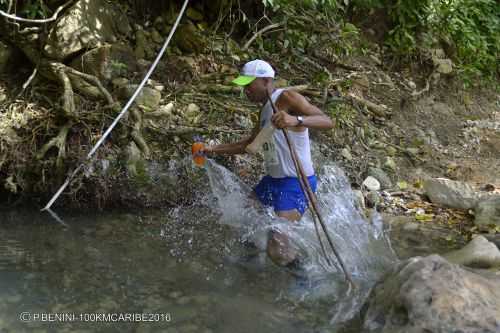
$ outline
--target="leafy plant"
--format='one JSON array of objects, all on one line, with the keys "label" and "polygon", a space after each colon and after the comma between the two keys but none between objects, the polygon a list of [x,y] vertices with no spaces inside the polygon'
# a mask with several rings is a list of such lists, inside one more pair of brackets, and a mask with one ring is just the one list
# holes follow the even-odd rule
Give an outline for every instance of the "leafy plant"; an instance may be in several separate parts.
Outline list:
[{"label": "leafy plant", "polygon": [[336,9],[342,7],[348,3],[348,0],[341,1],[335,0],[275,0],[262,0],[263,4],[268,7],[273,8],[271,9],[277,10],[283,7],[298,6],[306,7],[311,8],[319,8]]},{"label": "leafy plant", "polygon": [[45,4],[43,0],[29,0],[25,2],[21,12],[24,16],[30,19],[40,18],[44,18],[48,17],[51,10]]},{"label": "leafy plant", "polygon": [[434,10],[436,15],[432,17],[430,24],[435,35],[439,36],[440,40],[444,41],[452,47],[456,52],[455,57],[461,67],[461,71],[467,75],[477,75],[481,73],[493,75],[498,74],[499,67],[500,43],[500,2],[493,0],[458,0],[450,2],[447,6],[443,1],[436,2]]}]

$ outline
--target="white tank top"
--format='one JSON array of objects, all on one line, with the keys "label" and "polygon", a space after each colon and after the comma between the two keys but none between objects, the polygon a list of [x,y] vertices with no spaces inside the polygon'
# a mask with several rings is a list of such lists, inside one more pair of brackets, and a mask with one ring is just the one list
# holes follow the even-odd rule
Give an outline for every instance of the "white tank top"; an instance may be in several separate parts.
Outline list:
[{"label": "white tank top", "polygon": [[[274,178],[297,177],[297,173],[284,135],[282,129],[276,129],[273,135],[263,146],[264,159],[267,173]],[[314,171],[312,162],[308,130],[307,128],[303,131],[299,132],[288,130],[288,136],[296,151],[305,173],[308,177],[314,175]],[[260,129],[271,123],[271,118],[273,114],[273,110],[268,100],[260,112]],[[286,89],[276,89],[271,96],[272,101],[276,102],[280,95]]]}]

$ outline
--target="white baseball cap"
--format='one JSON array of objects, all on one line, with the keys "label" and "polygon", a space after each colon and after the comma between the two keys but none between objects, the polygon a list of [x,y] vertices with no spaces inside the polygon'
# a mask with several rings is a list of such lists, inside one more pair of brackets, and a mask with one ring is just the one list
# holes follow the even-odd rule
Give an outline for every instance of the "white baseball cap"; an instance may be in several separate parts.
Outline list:
[{"label": "white baseball cap", "polygon": [[275,78],[275,72],[272,67],[268,62],[258,59],[248,62],[244,65],[240,74],[237,78],[232,81],[235,84],[241,86],[245,86],[249,84],[258,77],[266,77]]}]

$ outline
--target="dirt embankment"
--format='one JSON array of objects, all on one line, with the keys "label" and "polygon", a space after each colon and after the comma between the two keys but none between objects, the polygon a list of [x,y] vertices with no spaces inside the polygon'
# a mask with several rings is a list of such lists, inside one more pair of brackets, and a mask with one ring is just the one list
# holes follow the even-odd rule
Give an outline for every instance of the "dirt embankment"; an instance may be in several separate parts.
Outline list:
[{"label": "dirt embankment", "polygon": [[[499,92],[484,88],[463,89],[460,79],[440,50],[430,50],[428,62],[394,67],[392,58],[382,46],[364,38],[354,26],[324,22],[322,30],[307,23],[318,19],[308,13],[289,17],[287,22],[256,35],[257,25],[245,33],[241,25],[226,21],[217,31],[205,29],[203,13],[192,7],[171,48],[148,84],[142,100],[98,154],[96,160],[79,176],[61,199],[65,202],[103,207],[117,205],[173,205],[189,201],[198,181],[203,181],[203,176],[186,162],[193,135],[201,135],[208,139],[223,142],[234,141],[247,134],[256,120],[257,108],[242,97],[240,91],[229,84],[243,62],[255,58],[263,58],[272,63],[278,74],[277,85],[294,87],[336,120],[336,127],[330,132],[311,133],[318,148],[315,153],[318,163],[334,160],[345,168],[354,186],[359,188],[371,169],[384,172],[392,191],[418,191],[419,181],[428,176],[441,176],[473,183],[480,186],[488,183],[498,188],[500,184]],[[21,87],[31,73],[32,65],[17,63],[17,72],[4,72],[0,81],[0,124],[2,152],[0,162],[1,198],[9,203],[28,198],[44,201],[59,187],[65,176],[88,151],[117,114],[102,100],[90,98],[88,94],[100,92],[82,86],[80,81],[73,80],[76,119],[68,123],[66,115],[53,111],[62,109],[59,84],[39,75],[25,90]],[[171,26],[172,12],[168,11],[143,24],[132,20],[119,29],[128,32],[114,41],[98,40],[100,46],[86,53],[73,53],[69,66],[83,72],[88,69],[103,82],[115,101],[124,103],[156,54]],[[262,172],[260,156],[222,157],[218,160],[251,182]],[[231,23],[238,33],[231,35]],[[62,99],[63,108],[67,94]]]}]

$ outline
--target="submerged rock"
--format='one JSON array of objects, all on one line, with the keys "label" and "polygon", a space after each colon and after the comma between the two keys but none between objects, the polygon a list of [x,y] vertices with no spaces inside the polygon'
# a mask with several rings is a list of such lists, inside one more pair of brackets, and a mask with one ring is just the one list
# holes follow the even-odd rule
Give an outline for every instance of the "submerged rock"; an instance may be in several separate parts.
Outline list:
[{"label": "submerged rock", "polygon": [[366,194],[366,203],[369,208],[371,208],[375,207],[381,203],[382,199],[381,195],[377,192],[375,191],[371,191]]},{"label": "submerged rock", "polygon": [[494,276],[486,277],[460,267],[447,261],[438,255],[432,255],[427,257],[418,257],[412,258],[400,264],[379,284],[375,286],[362,312],[363,332],[420,333],[428,332],[439,333],[455,332],[480,333],[494,333],[500,331],[500,278]]},{"label": "submerged rock", "polygon": [[470,267],[483,268],[500,267],[500,251],[493,242],[489,242],[484,236],[477,236],[462,249],[448,253],[444,257],[452,263],[459,264]]},{"label": "submerged rock", "polygon": [[482,226],[493,225],[500,226],[500,196],[494,196],[489,198],[481,200],[477,204],[475,208],[475,216],[474,223],[478,226]]},{"label": "submerged rock", "polygon": [[364,210],[366,208],[364,196],[362,191],[358,190],[353,190],[353,191],[355,202],[356,207],[360,210]]}]

